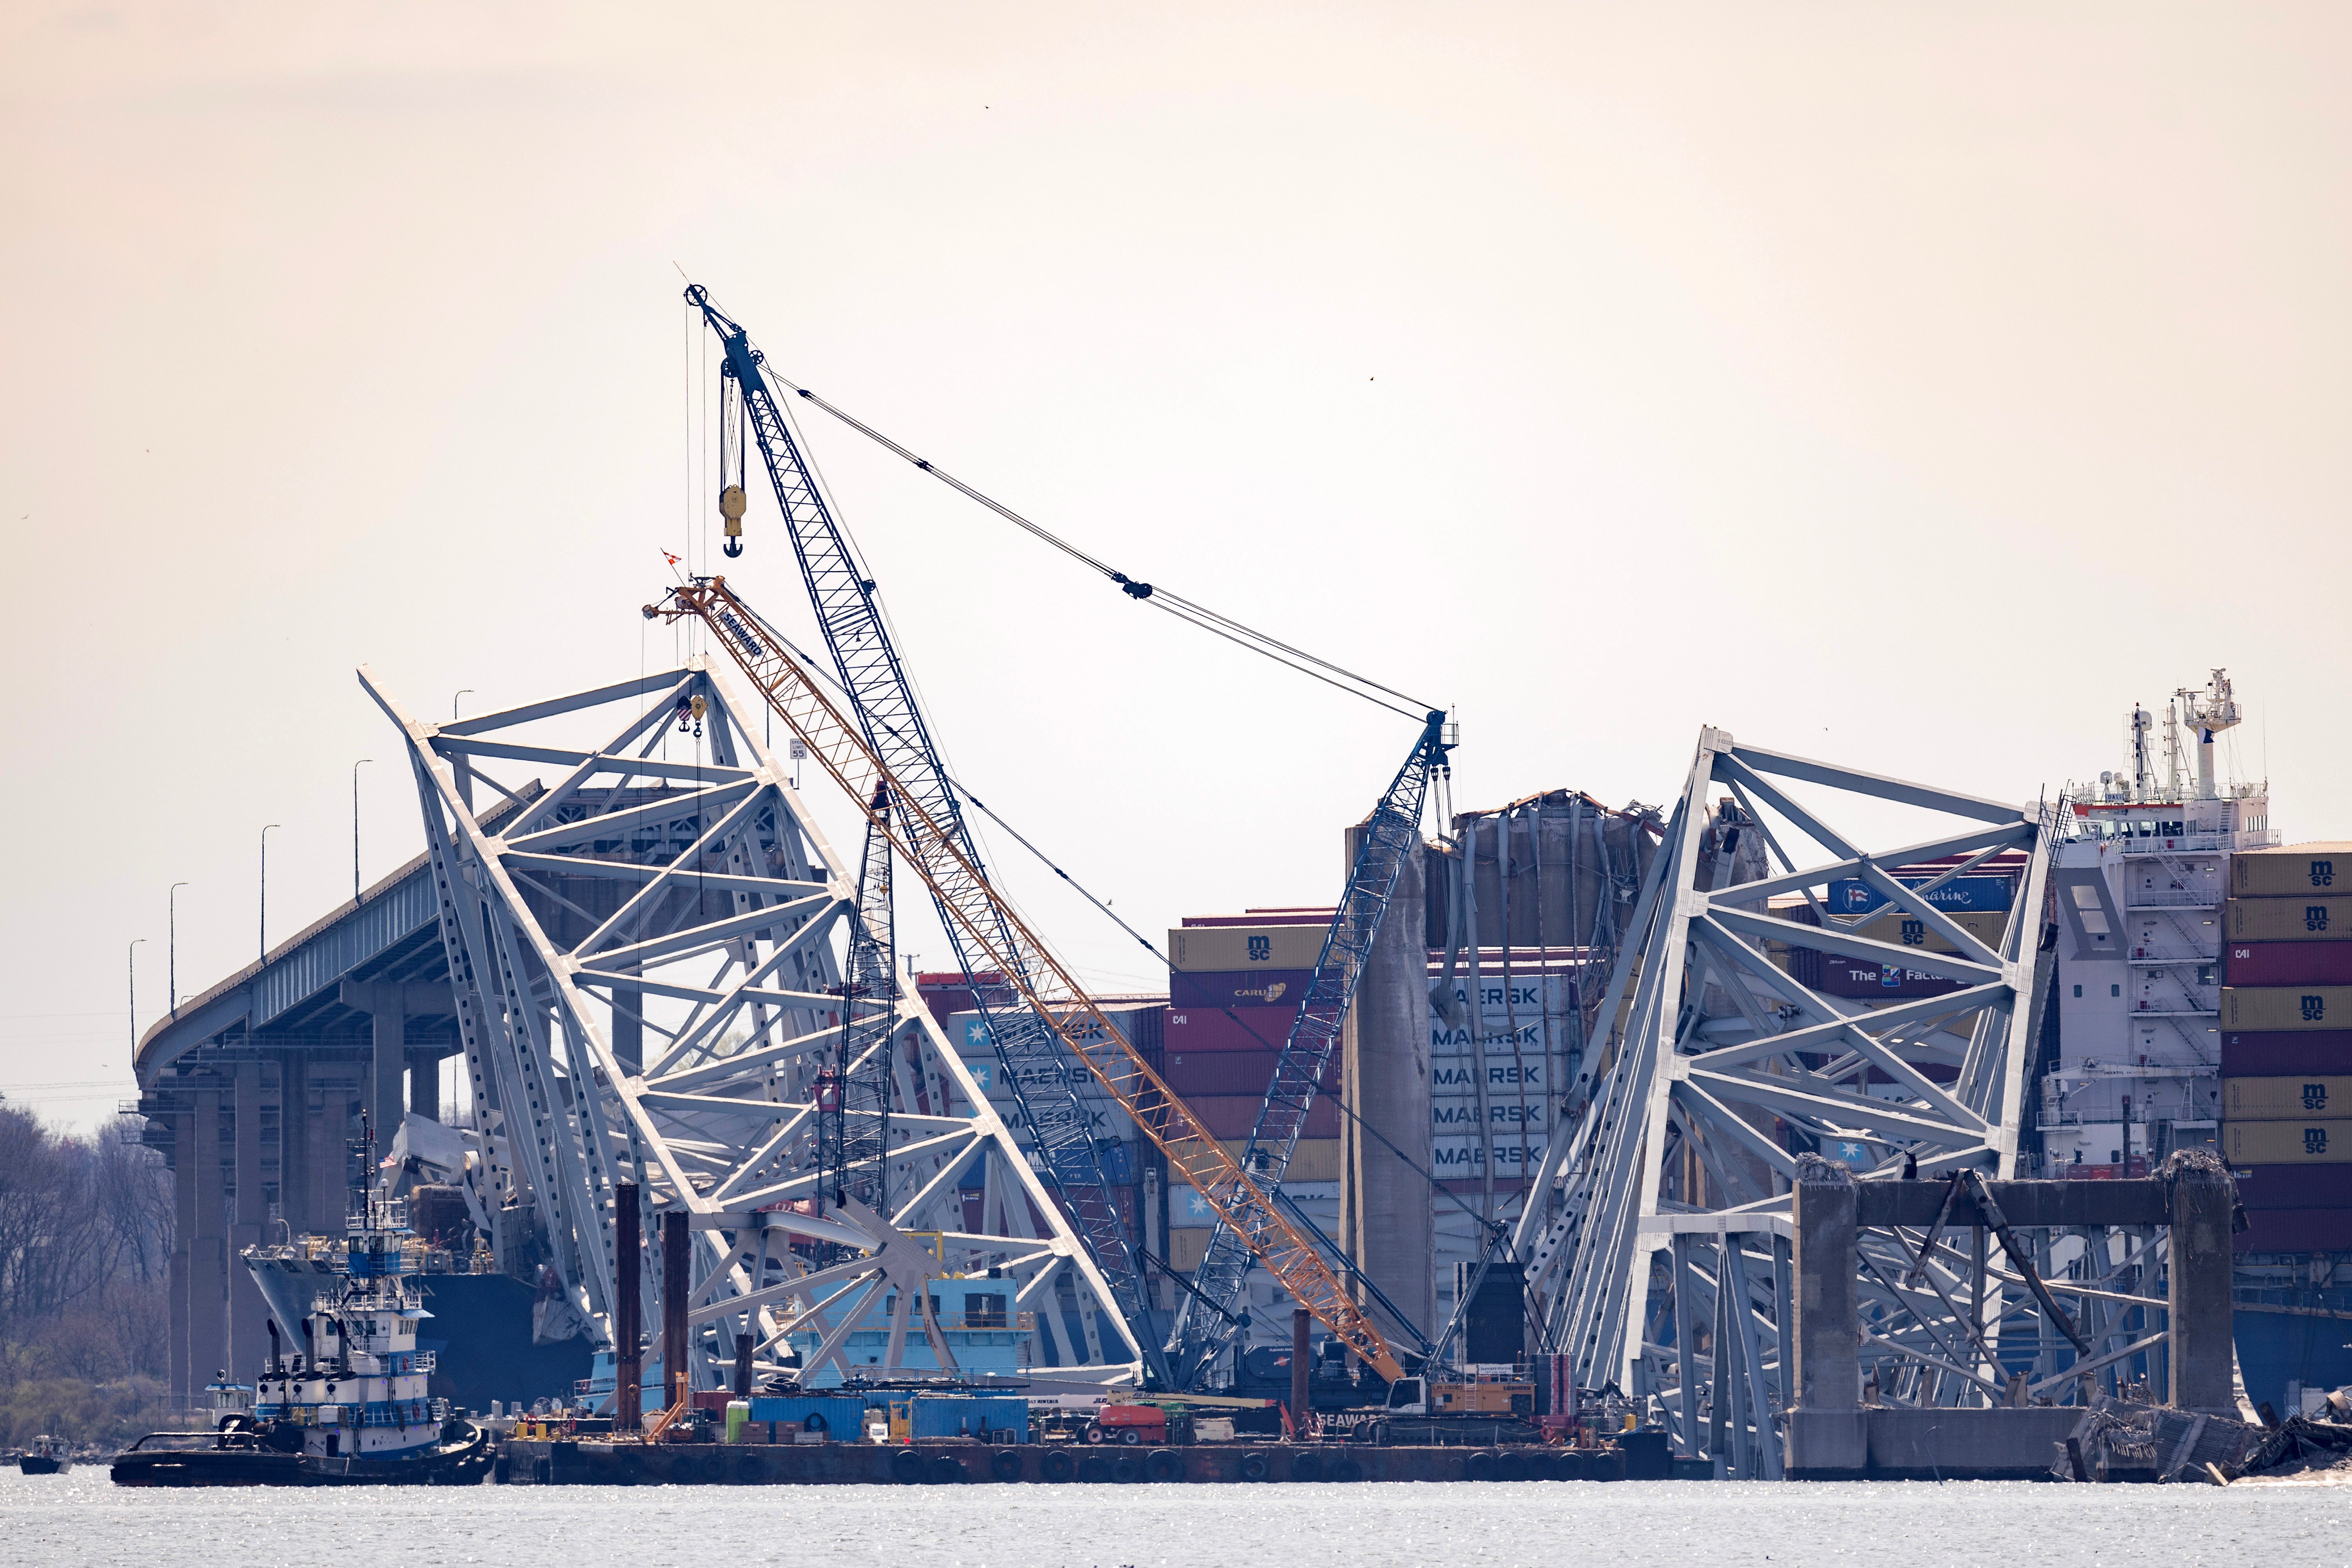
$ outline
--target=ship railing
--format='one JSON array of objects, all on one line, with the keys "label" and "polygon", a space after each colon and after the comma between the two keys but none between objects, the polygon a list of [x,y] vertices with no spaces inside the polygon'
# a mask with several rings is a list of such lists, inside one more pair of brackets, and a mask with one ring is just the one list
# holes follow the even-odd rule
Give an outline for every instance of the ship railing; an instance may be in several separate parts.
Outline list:
[{"label": "ship railing", "polygon": [[2126,910],[2211,907],[2219,900],[2219,892],[2191,889],[2147,889],[2126,900]]}]

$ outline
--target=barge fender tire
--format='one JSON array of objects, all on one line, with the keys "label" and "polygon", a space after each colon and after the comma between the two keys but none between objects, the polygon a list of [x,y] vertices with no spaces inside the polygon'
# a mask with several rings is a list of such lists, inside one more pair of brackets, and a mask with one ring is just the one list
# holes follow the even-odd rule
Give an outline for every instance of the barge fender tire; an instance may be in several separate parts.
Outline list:
[{"label": "barge fender tire", "polygon": [[752,1484],[763,1483],[767,1479],[768,1468],[765,1458],[756,1454],[746,1454],[740,1457],[737,1462],[736,1478],[739,1482]]},{"label": "barge fender tire", "polygon": [[889,1466],[891,1480],[900,1484],[920,1484],[925,1478],[925,1468],[921,1455],[910,1448],[902,1447],[893,1453]]},{"label": "barge fender tire", "polygon": [[1319,1456],[1312,1452],[1297,1452],[1291,1457],[1288,1479],[1294,1482],[1317,1482],[1323,1479],[1322,1467]]},{"label": "barge fender tire", "polygon": [[932,1458],[929,1463],[925,1479],[929,1484],[962,1484],[969,1479],[968,1472],[961,1460],[950,1455],[942,1454]]},{"label": "barge fender tire", "polygon": [[1111,1479],[1117,1484],[1133,1484],[1146,1479],[1143,1462],[1136,1456],[1121,1454],[1111,1460]]},{"label": "barge fender tire", "polygon": [[1496,1455],[1496,1480],[1508,1482],[1522,1481],[1529,1479],[1529,1461],[1528,1457],[1515,1451],[1504,1450]]},{"label": "barge fender tire", "polygon": [[1329,1479],[1333,1481],[1343,1483],[1362,1481],[1365,1478],[1362,1464],[1353,1457],[1342,1456],[1332,1464]]},{"label": "barge fender tire", "polygon": [[1268,1456],[1260,1450],[1244,1453],[1240,1461],[1240,1477],[1244,1481],[1258,1482],[1267,1480],[1271,1474],[1271,1461]]},{"label": "barge fender tire", "polygon": [[1113,1473],[1110,1460],[1099,1455],[1088,1455],[1078,1460],[1077,1476],[1080,1482],[1091,1484],[1104,1484],[1112,1480]]},{"label": "barge fender tire", "polygon": [[999,1482],[1017,1482],[1023,1479],[1024,1464],[1021,1453],[1016,1448],[1000,1448],[990,1457],[989,1468],[992,1479]]},{"label": "barge fender tire", "polygon": [[1145,1460],[1145,1471],[1147,1479],[1153,1482],[1171,1482],[1182,1480],[1185,1471],[1183,1458],[1172,1450],[1163,1448],[1153,1451]]},{"label": "barge fender tire", "polygon": [[1465,1479],[1475,1482],[1491,1482],[1497,1479],[1497,1467],[1496,1457],[1492,1451],[1477,1450],[1467,1456],[1465,1461]]},{"label": "barge fender tire", "polygon": [[1066,1449],[1049,1448],[1040,1456],[1039,1469],[1043,1480],[1053,1483],[1069,1482],[1073,1478],[1076,1468],[1075,1458]]}]

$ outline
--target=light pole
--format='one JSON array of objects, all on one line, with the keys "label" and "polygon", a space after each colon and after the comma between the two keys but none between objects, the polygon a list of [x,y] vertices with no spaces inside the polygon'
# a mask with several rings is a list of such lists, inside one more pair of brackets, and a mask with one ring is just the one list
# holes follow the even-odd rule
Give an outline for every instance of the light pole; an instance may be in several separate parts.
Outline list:
[{"label": "light pole", "polygon": [[457,700],[464,695],[476,694],[475,689],[460,689],[453,695],[452,714],[453,723],[459,718],[459,704]]},{"label": "light pole", "polygon": [[260,959],[266,963],[267,950],[266,933],[267,899],[267,832],[282,825],[273,824],[263,826],[260,836],[260,887],[259,910]]},{"label": "light pole", "polygon": [[168,920],[168,966],[170,1006],[173,1016],[176,1018],[176,925],[175,904],[177,888],[191,884],[184,880],[171,885],[167,894]]},{"label": "light pole", "polygon": [[138,1041],[138,1033],[136,1026],[135,975],[135,947],[148,939],[132,939],[126,950],[126,962],[131,1046],[135,1056]]},{"label": "light pole", "polygon": [[360,864],[358,767],[373,763],[375,759],[361,759],[354,763],[352,769],[352,820],[354,901],[355,905],[359,902],[362,891]]}]

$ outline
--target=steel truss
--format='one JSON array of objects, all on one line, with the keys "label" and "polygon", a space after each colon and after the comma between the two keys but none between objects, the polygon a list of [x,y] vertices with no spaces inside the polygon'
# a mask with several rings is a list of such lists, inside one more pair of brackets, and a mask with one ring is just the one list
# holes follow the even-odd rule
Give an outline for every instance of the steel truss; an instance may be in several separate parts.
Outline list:
[{"label": "steel truss", "polygon": [[[858,867],[835,855],[717,670],[698,657],[677,669],[444,725],[416,719],[362,666],[361,683],[406,738],[425,820],[488,1188],[521,1211],[566,1295],[609,1346],[614,1291],[614,1184],[638,1182],[647,1210],[684,1208],[695,1240],[693,1387],[722,1386],[737,1334],[751,1334],[760,1374],[782,1371],[790,1334],[822,1336],[807,1373],[829,1363],[849,1375],[845,1339],[893,1295],[887,1356],[857,1373],[898,1373],[910,1332],[928,1340],[942,1369],[957,1363],[929,1309],[925,1279],[999,1268],[1045,1333],[1064,1373],[1130,1381],[1141,1372],[1106,1281],[928,1011],[894,983],[886,909],[859,911]],[[520,763],[555,771],[552,787],[511,789],[485,770]],[[478,784],[520,805],[494,833],[472,809]],[[965,1193],[976,1173],[982,1195],[978,1229],[967,1228]],[[822,1150],[818,1129],[829,1119],[840,1129]]]},{"label": "steel truss", "polygon": [[[1779,1474],[1770,1415],[1787,1402],[1778,1325],[1788,1322],[1790,1188],[1800,1155],[1822,1150],[1856,1167],[1861,1179],[1938,1178],[1962,1166],[2013,1177],[2049,955],[2039,952],[2054,815],[1747,746],[1713,728],[1702,730],[1694,762],[1628,928],[1594,1026],[1604,1034],[1623,1011],[1591,1104],[1575,1125],[1555,1131],[1514,1240],[1546,1351],[1570,1355],[1580,1385],[1664,1394],[1683,1452],[1727,1455],[1733,1474]],[[1934,1259],[1918,1279],[1896,1240],[1883,1259],[1864,1245],[1861,1289],[1898,1312],[1884,1336],[1904,1351],[1967,1364],[1978,1351],[1934,1290],[1952,1289]],[[1960,990],[1878,1006],[1815,993],[1767,956],[1773,941],[1960,983]],[[1895,848],[1871,853],[1785,790],[1795,783],[1966,823]],[[2026,857],[2006,933],[1990,947],[1929,900],[1932,888],[2011,850]],[[1859,879],[1916,926],[1920,945],[1879,942],[1828,917],[1818,892],[1835,879]],[[1900,885],[1884,868],[1958,856],[1958,865],[1921,889]],[[1802,893],[1820,925],[1811,929],[1768,914],[1769,900]],[[1766,813],[1831,858],[1800,869]],[[1998,1325],[2004,1314],[1999,1292],[1970,1321]]]}]

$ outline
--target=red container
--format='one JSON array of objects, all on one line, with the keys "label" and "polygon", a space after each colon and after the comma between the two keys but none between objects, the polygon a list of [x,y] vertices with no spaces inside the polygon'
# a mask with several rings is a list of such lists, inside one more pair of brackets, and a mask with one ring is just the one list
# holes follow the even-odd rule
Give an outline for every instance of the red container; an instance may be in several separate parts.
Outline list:
[{"label": "red container", "polygon": [[[2352,1208],[2248,1209],[2249,1229],[2234,1236],[2232,1243],[2234,1251],[2302,1253],[2352,1250]],[[2295,1167],[2299,1171],[2308,1171],[2310,1167]]]},{"label": "red container", "polygon": [[2307,1032],[2231,1032],[2221,1035],[2221,1077],[2280,1077],[2304,1074],[2336,1075],[2352,1074],[2352,1029]]},{"label": "red container", "polygon": [[[1265,1099],[1262,1094],[1185,1097],[1186,1103],[1212,1136],[1222,1141],[1247,1139],[1254,1129]],[[1307,1114],[1302,1136],[1308,1139],[1336,1140],[1339,1135],[1338,1105],[1329,1098],[1319,1094]]]},{"label": "red container", "polygon": [[2352,985],[2352,941],[2297,942],[2229,942],[2222,949],[2227,985],[2299,985],[2304,984]]},{"label": "red container", "polygon": [[[1238,1095],[1263,1096],[1272,1081],[1278,1052],[1215,1050],[1170,1054],[1162,1072],[1171,1089],[1188,1100],[1195,1096]],[[1321,1078],[1322,1088],[1336,1088],[1339,1080],[1339,1058],[1336,1048]]]},{"label": "red container", "polygon": [[1305,997],[1313,973],[1309,969],[1269,971],[1170,972],[1171,1009],[1231,1007],[1234,1009],[1269,1007],[1286,1004],[1293,1012]]},{"label": "red container", "polygon": [[1280,926],[1308,925],[1328,927],[1337,912],[1334,909],[1318,910],[1255,910],[1238,915],[1186,917],[1180,921],[1181,926],[1188,928],[1210,928],[1248,926]]},{"label": "red container", "polygon": [[1286,1041],[1298,1010],[1296,1006],[1238,1006],[1228,1011],[1213,1005],[1171,1005],[1165,1016],[1164,1035],[1165,1049],[1170,1057],[1213,1051],[1278,1051]]},{"label": "red container", "polygon": [[2243,1168],[2238,1177],[2238,1193],[2247,1211],[2264,1211],[2341,1208],[2352,1210],[2352,1164],[2296,1164],[2293,1165],[2258,1165]]}]

